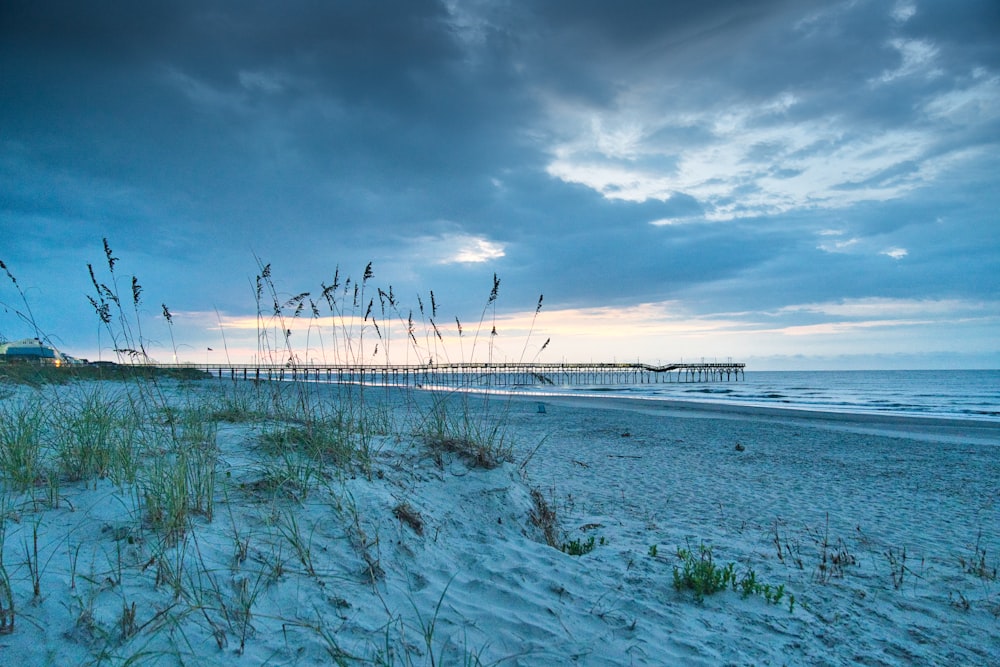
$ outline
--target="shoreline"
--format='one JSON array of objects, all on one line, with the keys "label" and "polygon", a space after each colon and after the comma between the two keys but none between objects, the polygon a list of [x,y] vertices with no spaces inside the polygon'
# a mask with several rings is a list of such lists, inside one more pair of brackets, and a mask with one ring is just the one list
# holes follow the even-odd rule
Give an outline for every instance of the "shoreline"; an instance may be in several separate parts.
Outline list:
[{"label": "shoreline", "polygon": [[[896,436],[953,443],[960,442],[1000,446],[1000,420],[969,417],[830,410],[805,407],[781,407],[730,402],[686,400],[660,396],[639,396],[618,394],[534,392],[494,390],[457,390],[453,388],[428,386],[416,387],[385,385],[365,385],[365,390],[387,390],[404,395],[410,392],[429,395],[465,395],[485,399],[507,399],[529,404],[555,404],[579,408],[598,407],[603,409],[626,410],[686,418],[760,419],[775,422],[794,423],[867,434]],[[335,387],[340,386],[359,387],[356,383],[308,382],[313,385]]]},{"label": "shoreline", "polygon": [[834,411],[678,400],[669,398],[653,397],[648,398],[586,395],[557,395],[531,396],[524,394],[510,394],[511,397],[523,402],[544,404],[548,403],[581,408],[594,407],[642,412],[686,418],[713,418],[759,420],[793,423],[884,435],[896,435],[926,440],[961,441],[1000,446],[1000,423],[995,421],[946,417]]}]

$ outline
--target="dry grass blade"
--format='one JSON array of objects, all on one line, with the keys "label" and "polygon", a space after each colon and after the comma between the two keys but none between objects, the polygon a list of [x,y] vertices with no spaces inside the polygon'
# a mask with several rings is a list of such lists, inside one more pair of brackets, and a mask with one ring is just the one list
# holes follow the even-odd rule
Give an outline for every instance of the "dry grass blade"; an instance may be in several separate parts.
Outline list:
[{"label": "dry grass blade", "polygon": [[545,498],[541,492],[536,489],[532,489],[530,493],[533,503],[533,509],[530,515],[531,520],[535,526],[541,529],[546,543],[550,546],[557,548],[559,547],[559,541],[557,533],[557,517],[555,511]]},{"label": "dry grass blade", "polygon": [[420,513],[412,507],[409,503],[404,502],[397,505],[393,510],[393,515],[402,522],[407,524],[417,535],[423,535],[424,521]]}]

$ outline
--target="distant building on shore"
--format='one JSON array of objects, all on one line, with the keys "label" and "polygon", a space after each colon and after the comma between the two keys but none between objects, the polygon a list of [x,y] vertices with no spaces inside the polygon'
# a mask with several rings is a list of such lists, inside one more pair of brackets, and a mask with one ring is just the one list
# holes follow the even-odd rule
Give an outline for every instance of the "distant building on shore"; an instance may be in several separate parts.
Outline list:
[{"label": "distant building on shore", "polygon": [[9,342],[0,343],[0,363],[29,363],[60,366],[65,363],[71,363],[70,359],[51,346],[45,344],[40,340],[35,338]]}]

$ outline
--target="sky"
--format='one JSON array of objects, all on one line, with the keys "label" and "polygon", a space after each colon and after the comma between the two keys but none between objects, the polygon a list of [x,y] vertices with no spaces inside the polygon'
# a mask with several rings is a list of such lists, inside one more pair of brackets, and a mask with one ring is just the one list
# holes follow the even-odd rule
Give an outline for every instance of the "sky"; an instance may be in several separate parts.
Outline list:
[{"label": "sky", "polygon": [[813,1],[384,0],[96,3],[0,0],[0,262],[0,337],[10,340],[41,335],[68,354],[107,361],[117,348],[141,349],[158,361],[250,362],[284,355],[300,361],[590,361],[741,361],[756,369],[1000,368],[1000,4],[993,0]]}]

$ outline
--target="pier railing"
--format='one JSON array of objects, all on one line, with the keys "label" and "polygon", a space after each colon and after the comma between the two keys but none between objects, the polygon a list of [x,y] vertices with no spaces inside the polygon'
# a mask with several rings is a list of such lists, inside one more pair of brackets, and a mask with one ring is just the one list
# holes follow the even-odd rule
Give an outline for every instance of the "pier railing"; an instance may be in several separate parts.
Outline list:
[{"label": "pier railing", "polygon": [[664,365],[637,363],[487,363],[483,362],[412,365],[372,365],[308,364],[285,365],[229,364],[162,365],[169,368],[198,368],[216,377],[245,380],[290,380],[420,387],[492,387],[543,386],[598,386],[632,384],[652,384],[672,382],[718,382],[744,379],[744,363],[675,363]]}]

